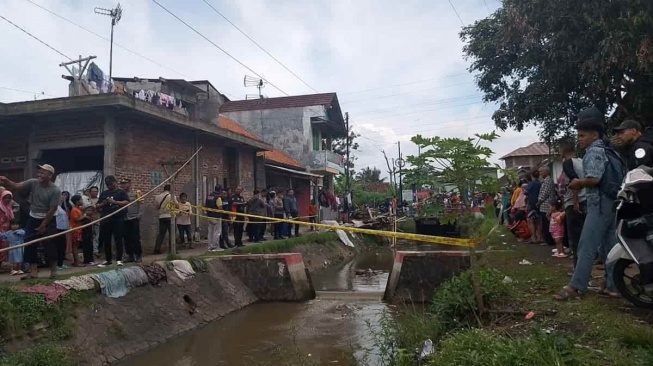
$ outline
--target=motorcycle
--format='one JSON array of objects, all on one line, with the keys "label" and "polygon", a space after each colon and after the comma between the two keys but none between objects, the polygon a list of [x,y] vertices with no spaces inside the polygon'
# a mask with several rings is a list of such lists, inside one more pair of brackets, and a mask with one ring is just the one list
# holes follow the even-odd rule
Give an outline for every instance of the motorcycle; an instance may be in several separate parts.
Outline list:
[{"label": "motorcycle", "polygon": [[616,207],[616,223],[617,243],[608,254],[607,263],[614,263],[613,278],[616,288],[626,300],[639,307],[653,309],[653,253],[653,168],[643,166],[627,172],[615,203]]}]

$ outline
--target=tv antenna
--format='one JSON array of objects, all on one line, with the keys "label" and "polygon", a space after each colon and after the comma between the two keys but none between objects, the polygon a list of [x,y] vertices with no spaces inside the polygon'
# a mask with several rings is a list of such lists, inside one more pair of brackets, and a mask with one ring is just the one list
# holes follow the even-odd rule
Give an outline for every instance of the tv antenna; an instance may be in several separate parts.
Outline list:
[{"label": "tv antenna", "polygon": [[[252,76],[245,75],[244,80],[244,85],[245,87],[249,87],[256,86],[258,90],[258,98],[263,100],[264,96],[262,94],[262,88],[264,88],[267,82],[260,78],[250,77]],[[246,99],[250,99],[248,98],[254,95],[246,95]]]},{"label": "tv antenna", "polygon": [[112,54],[113,46],[114,30],[114,26],[121,20],[122,14],[122,9],[120,3],[113,9],[108,9],[96,7],[94,10],[96,14],[105,15],[111,17],[111,31],[110,50],[109,83],[111,88],[112,82]]}]

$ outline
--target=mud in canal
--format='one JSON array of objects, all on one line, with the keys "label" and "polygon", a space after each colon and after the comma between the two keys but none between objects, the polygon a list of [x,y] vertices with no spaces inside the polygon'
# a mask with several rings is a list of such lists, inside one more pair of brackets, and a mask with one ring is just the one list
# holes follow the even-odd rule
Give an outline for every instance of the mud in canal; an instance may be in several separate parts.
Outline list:
[{"label": "mud in canal", "polygon": [[355,296],[340,296],[339,293],[383,293],[393,261],[393,253],[387,249],[362,253],[347,262],[334,265],[314,273],[312,277],[316,291],[336,294],[327,300],[318,299],[304,303],[260,303],[249,306],[203,328],[171,340],[165,344],[120,364],[124,366],[151,365],[172,366],[203,366],[222,365],[239,366],[278,365],[355,365],[365,358],[371,365],[375,364],[373,357],[364,350],[372,348],[373,343],[370,335],[371,327],[376,326],[387,309],[386,305],[380,301],[356,300]]}]

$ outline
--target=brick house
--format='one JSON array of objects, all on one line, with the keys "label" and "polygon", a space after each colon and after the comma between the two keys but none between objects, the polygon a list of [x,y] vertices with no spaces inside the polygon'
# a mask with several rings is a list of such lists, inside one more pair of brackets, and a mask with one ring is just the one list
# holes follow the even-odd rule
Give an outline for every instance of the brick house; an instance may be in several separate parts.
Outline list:
[{"label": "brick house", "polygon": [[[0,154],[0,174],[19,181],[34,176],[37,164],[50,163],[61,173],[83,170],[101,171],[105,175],[131,178],[133,189],[147,192],[166,178],[166,171],[173,172],[199,148],[203,147],[198,156],[175,178],[172,194],[187,193],[192,203],[202,202],[216,183],[231,187],[242,185],[249,196],[256,187],[258,152],[272,150],[270,145],[227,118],[218,116],[219,99],[209,97],[218,92],[207,82],[196,84],[178,80],[171,84],[166,80],[159,80],[159,88],[166,85],[168,93],[177,90],[178,101],[183,101],[184,113],[138,99],[127,93],[100,94],[4,104],[0,103],[0,122],[5,138]],[[153,247],[158,217],[151,196],[145,203],[141,231],[144,249],[148,251]],[[194,226],[203,230],[206,226],[201,219],[195,219]]]}]

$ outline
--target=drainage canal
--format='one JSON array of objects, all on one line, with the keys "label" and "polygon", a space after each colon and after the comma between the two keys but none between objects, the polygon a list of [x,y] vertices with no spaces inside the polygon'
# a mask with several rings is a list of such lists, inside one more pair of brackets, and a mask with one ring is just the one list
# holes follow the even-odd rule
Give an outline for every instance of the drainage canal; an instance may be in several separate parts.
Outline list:
[{"label": "drainage canal", "polygon": [[125,366],[155,365],[168,366],[228,365],[233,366],[294,365],[308,364],[315,365],[354,365],[365,356],[368,361],[373,361],[364,350],[373,347],[369,329],[377,324],[387,308],[381,300],[393,261],[393,253],[387,249],[359,254],[351,260],[311,274],[317,296],[316,300],[303,303],[258,303],[231,314],[220,320],[168,342],[121,364]]}]

